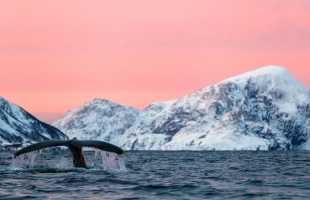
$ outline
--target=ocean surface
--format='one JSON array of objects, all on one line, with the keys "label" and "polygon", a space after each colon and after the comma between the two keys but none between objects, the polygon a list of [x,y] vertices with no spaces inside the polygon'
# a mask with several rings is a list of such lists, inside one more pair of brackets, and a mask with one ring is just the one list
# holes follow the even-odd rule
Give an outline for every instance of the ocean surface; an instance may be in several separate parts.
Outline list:
[{"label": "ocean surface", "polygon": [[[127,152],[124,157],[127,170],[105,170],[100,168],[82,169],[75,169],[70,166],[70,155],[66,152],[53,152],[44,152],[34,162],[34,166],[28,166],[24,168],[19,168],[12,166],[11,153],[5,152],[0,152],[0,199],[100,199],[108,200],[113,199],[131,200],[142,199],[162,200],[171,199],[179,200],[186,199],[198,200],[207,199],[310,199],[310,152],[179,152]],[[46,166],[39,165],[44,160],[50,163]],[[90,152],[87,160],[93,159]]]}]

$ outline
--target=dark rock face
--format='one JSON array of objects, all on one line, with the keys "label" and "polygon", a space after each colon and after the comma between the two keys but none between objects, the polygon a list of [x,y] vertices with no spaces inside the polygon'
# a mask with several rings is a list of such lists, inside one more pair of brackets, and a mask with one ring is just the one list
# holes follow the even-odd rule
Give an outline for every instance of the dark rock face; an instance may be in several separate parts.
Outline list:
[{"label": "dark rock face", "polygon": [[[281,112],[278,104],[286,95],[282,89],[274,88],[267,90],[252,79],[249,79],[243,88],[234,83],[230,83],[219,85],[220,88],[215,101],[208,110],[214,110],[215,118],[220,119],[222,115],[229,114],[231,122],[237,126],[238,126],[239,131],[245,134],[254,134],[265,139],[271,140],[273,143],[269,148],[273,150],[280,149],[295,149],[307,141],[307,139],[310,134],[310,128],[308,124],[310,120],[310,107],[309,103],[299,104],[291,104],[292,107],[297,107],[298,112],[290,113]],[[281,135],[285,137],[285,141],[279,136]],[[238,96],[241,98],[236,99]]]},{"label": "dark rock face", "polygon": [[[270,150],[284,150],[297,149],[308,140],[310,132],[310,100],[309,91],[301,85],[284,69],[274,68],[270,68],[228,80],[212,86],[204,88],[189,95],[176,100],[171,103],[164,108],[157,110],[155,106],[151,106],[144,110],[143,119],[126,133],[134,143],[135,148],[143,149],[146,146],[150,147],[157,142],[143,139],[148,133],[170,136],[165,138],[167,143],[172,142],[177,135],[182,132],[187,134],[206,133],[204,134],[197,134],[197,138],[188,142],[186,148],[190,148],[203,143],[203,140],[208,140],[208,134],[218,132],[218,129],[243,135],[253,136],[269,141],[267,145]],[[130,148],[130,142],[126,143]],[[179,145],[175,143],[172,145]]]},{"label": "dark rock face", "polygon": [[66,135],[56,128],[49,125],[39,120],[26,111],[22,108],[18,106],[13,104],[2,98],[0,98],[0,143],[9,144],[21,143],[32,142],[36,142],[53,139],[57,140],[58,139],[67,139]]}]

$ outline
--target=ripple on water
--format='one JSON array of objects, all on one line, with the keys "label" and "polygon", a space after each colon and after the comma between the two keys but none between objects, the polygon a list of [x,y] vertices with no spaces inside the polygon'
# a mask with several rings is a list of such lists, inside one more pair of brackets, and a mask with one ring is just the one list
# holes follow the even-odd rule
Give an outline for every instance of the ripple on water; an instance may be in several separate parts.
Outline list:
[{"label": "ripple on water", "polygon": [[[106,199],[150,199],[154,200],[179,199],[201,200],[206,199],[292,199],[296,198],[305,199],[310,196],[310,167],[309,163],[310,157],[310,152],[129,152],[126,156],[127,171],[107,171],[103,169],[75,169],[69,166],[65,168],[50,168],[46,167],[14,169],[9,167],[10,160],[0,162],[0,199]],[[50,153],[43,155],[51,162],[58,162],[57,154]],[[10,159],[9,155],[5,158]]]}]

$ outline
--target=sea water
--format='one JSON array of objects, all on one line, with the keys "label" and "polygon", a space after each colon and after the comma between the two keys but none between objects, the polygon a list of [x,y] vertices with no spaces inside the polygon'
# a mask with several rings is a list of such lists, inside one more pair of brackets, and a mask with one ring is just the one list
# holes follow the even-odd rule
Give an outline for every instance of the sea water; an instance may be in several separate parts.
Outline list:
[{"label": "sea water", "polygon": [[[0,199],[120,199],[150,199],[154,200],[187,199],[199,200],[206,199],[310,199],[310,152],[189,152],[126,152],[123,158],[126,162],[122,161],[127,170],[109,170],[122,164],[114,161],[113,155],[104,155],[99,152],[86,152],[86,158],[97,160],[98,164],[105,162],[111,162],[108,167],[94,167],[90,169],[77,169],[66,165],[39,167],[32,163],[25,168],[12,168],[10,153],[4,152],[0,153]],[[70,161],[70,152],[63,153],[51,152],[43,152],[39,155],[31,157],[35,162],[45,160],[50,164]]]}]

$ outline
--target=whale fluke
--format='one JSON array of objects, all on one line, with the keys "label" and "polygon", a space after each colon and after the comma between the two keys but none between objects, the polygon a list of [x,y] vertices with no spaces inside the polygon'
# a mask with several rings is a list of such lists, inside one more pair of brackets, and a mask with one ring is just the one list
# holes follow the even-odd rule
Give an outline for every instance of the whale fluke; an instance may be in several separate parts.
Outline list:
[{"label": "whale fluke", "polygon": [[73,156],[73,163],[75,167],[78,167],[87,168],[87,167],[84,156],[82,150],[83,147],[90,147],[102,150],[103,151],[112,152],[120,155],[124,153],[124,151],[120,148],[112,144],[107,143],[102,141],[88,140],[81,140],[74,139],[70,140],[51,140],[38,143],[30,145],[15,152],[14,156],[16,157],[23,154],[47,148],[54,147],[64,146],[69,148]]}]

